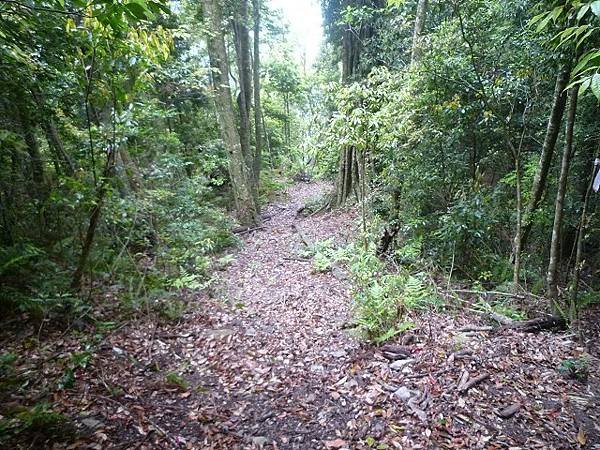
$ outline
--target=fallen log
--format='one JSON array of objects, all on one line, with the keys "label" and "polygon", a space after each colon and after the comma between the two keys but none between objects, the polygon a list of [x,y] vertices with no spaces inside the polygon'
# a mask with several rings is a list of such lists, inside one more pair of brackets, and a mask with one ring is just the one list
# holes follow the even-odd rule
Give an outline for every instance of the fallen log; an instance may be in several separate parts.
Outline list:
[{"label": "fallen log", "polygon": [[567,328],[567,320],[561,317],[552,316],[546,318],[542,317],[529,320],[525,321],[516,321],[508,328],[517,329],[529,332],[535,332],[545,330],[549,330],[554,329],[563,330]]},{"label": "fallen log", "polygon": [[265,229],[265,226],[261,225],[260,226],[252,227],[242,227],[234,228],[232,231],[233,234],[243,234],[253,232],[253,231]]},{"label": "fallen log", "polygon": [[492,311],[480,311],[472,310],[502,325],[501,328],[512,329],[528,332],[537,332],[545,330],[564,330],[567,328],[568,324],[565,318],[555,316],[541,317],[523,321],[517,321]]}]

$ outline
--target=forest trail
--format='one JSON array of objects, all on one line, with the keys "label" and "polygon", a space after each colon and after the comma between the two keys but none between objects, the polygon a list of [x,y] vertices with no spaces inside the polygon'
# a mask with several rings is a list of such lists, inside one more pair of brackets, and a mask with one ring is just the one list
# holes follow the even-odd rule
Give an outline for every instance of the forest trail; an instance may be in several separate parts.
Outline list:
[{"label": "forest trail", "polygon": [[[264,223],[261,228],[243,235],[243,246],[235,252],[233,261],[215,275],[215,282],[207,294],[194,294],[197,309],[184,317],[177,326],[158,326],[137,331],[118,344],[118,353],[145,355],[137,359],[147,367],[154,364],[161,374],[169,373],[184,386],[165,386],[161,379],[153,383],[138,376],[121,373],[119,385],[126,386],[129,394],[123,398],[136,406],[122,406],[124,411],[144,411],[145,416],[139,420],[141,429],[132,428],[126,413],[124,427],[111,426],[118,436],[117,442],[133,444],[140,441],[139,433],[155,430],[153,443],[140,444],[151,446],[227,449],[240,448],[276,448],[305,449],[342,446],[336,431],[346,428],[355,407],[354,401],[342,398],[338,391],[347,383],[356,384],[345,376],[358,343],[341,328],[349,318],[349,285],[342,270],[324,273],[314,272],[312,259],[301,255],[316,242],[331,239],[338,245],[345,245],[352,234],[354,210],[335,211],[304,218],[296,212],[310,199],[323,194],[328,186],[318,183],[300,183],[289,188],[285,195],[285,204],[272,203],[263,210]],[[118,355],[112,355],[112,368],[120,366]],[[147,341],[153,339],[149,350]]]},{"label": "forest trail", "polygon": [[[296,212],[309,200],[323,194],[326,185],[301,183],[289,188],[285,205],[271,203],[264,212],[264,227],[245,236],[243,246],[233,261],[221,275],[215,299],[226,301],[229,305],[216,320],[208,340],[194,343],[195,348],[206,347],[197,361],[207,359],[208,364],[198,368],[197,377],[216,383],[205,397],[225,421],[214,424],[213,432],[226,439],[232,430],[238,444],[253,445],[273,444],[291,448],[320,448],[324,439],[335,439],[335,428],[345,426],[344,408],[329,395],[357,345],[340,327],[349,319],[349,286],[340,272],[315,273],[311,259],[300,255],[319,241],[331,239],[338,245],[344,245],[352,234],[353,211],[334,212],[306,218],[299,216]],[[227,446],[214,436],[205,441],[205,445]]]}]

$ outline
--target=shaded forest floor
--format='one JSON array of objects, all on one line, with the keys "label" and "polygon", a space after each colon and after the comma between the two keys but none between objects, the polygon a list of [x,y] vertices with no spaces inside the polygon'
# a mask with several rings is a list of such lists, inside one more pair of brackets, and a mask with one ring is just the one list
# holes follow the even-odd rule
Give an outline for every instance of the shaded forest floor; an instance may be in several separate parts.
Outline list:
[{"label": "shaded forest floor", "polygon": [[[297,216],[297,210],[326,187],[318,184],[300,184],[290,188],[285,201],[266,207],[264,227],[243,236],[244,243],[231,262],[215,274],[217,280],[209,291],[181,293],[191,309],[176,323],[148,319],[132,322],[90,340],[76,330],[54,331],[38,344],[37,329],[12,324],[0,334],[0,348],[20,356],[14,368],[3,368],[0,414],[9,420],[46,401],[70,421],[43,419],[6,445],[34,448],[169,448],[210,449],[265,448],[275,449],[460,448],[600,448],[599,366],[595,355],[585,353],[571,334],[480,328],[488,323],[455,304],[442,313],[425,313],[412,318],[416,326],[394,342],[380,347],[370,346],[343,330],[350,319],[350,284],[342,268],[319,274],[301,252],[306,246],[330,238],[342,246],[356,233],[355,210],[335,211],[305,218]],[[585,360],[586,374],[571,365]],[[73,376],[66,388],[64,374]]]}]

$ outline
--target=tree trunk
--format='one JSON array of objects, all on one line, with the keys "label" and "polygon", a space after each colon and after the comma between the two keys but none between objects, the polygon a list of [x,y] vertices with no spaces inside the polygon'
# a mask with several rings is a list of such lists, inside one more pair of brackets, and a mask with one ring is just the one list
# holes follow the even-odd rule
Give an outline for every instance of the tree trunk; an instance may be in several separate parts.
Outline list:
[{"label": "tree trunk", "polygon": [[427,13],[428,5],[428,0],[418,0],[416,15],[415,19],[412,42],[411,55],[411,65],[417,63],[420,59],[422,54],[421,41],[421,35],[423,31]]},{"label": "tree trunk", "polygon": [[537,209],[541,200],[543,194],[559,131],[565,107],[566,99],[566,93],[564,92],[569,80],[569,68],[566,66],[562,66],[557,77],[555,88],[551,113],[548,122],[547,129],[544,141],[537,171],[533,181],[530,197],[525,211],[523,215],[523,224],[519,246],[521,250],[525,247],[528,238],[532,227],[532,216]]},{"label": "tree trunk", "polygon": [[29,116],[29,112],[21,105],[17,105],[16,110],[23,138],[27,146],[27,150],[30,158],[31,170],[31,175],[32,179],[36,185],[41,186],[44,184],[44,170],[43,163],[36,136],[35,135],[35,130]]},{"label": "tree trunk", "polygon": [[238,68],[240,93],[238,97],[238,104],[240,116],[240,125],[239,129],[240,141],[242,148],[248,167],[252,167],[252,156],[250,146],[250,110],[252,99],[252,82],[250,58],[250,53],[248,23],[248,9],[247,0],[240,0],[237,10],[234,14],[233,29],[235,38],[236,60]]},{"label": "tree trunk", "polygon": [[[374,33],[373,27],[368,23],[362,23],[359,29],[353,29],[351,25],[344,25],[342,37],[342,83],[350,83],[356,80],[365,73],[368,67],[361,71],[361,53],[362,43],[372,37]],[[339,171],[336,185],[335,206],[342,206],[353,192],[357,193],[362,192],[361,183],[358,167],[358,156],[354,147],[350,146],[342,151],[340,156]],[[376,9],[382,6],[382,2],[378,0],[355,0],[350,2],[354,6],[367,6]]]},{"label": "tree trunk", "polygon": [[561,231],[564,201],[571,158],[574,151],[573,138],[579,88],[576,86],[569,89],[569,102],[567,116],[565,135],[565,144],[561,161],[560,175],[558,181],[557,194],[555,202],[555,211],[551,242],[549,261],[546,280],[547,282],[547,296],[552,301],[557,299],[557,277],[559,253],[559,248],[561,240]]},{"label": "tree trunk", "polygon": [[66,151],[59,133],[51,111],[46,107],[43,96],[37,87],[33,87],[31,91],[32,96],[39,110],[43,130],[44,130],[49,147],[53,150],[55,158],[59,163],[61,169],[69,176],[73,176],[75,173],[75,165]]},{"label": "tree trunk", "polygon": [[579,285],[583,263],[583,243],[585,239],[585,233],[588,223],[587,210],[592,190],[597,164],[596,165],[597,159],[600,154],[600,145],[593,161],[594,165],[591,172],[587,188],[583,202],[578,233],[577,232],[576,247],[576,253],[573,274],[573,278],[570,290],[570,318],[573,322],[577,321],[578,311],[577,305]]},{"label": "tree trunk", "polygon": [[260,181],[260,174],[262,155],[261,111],[260,82],[260,7],[261,5],[260,0],[253,0],[254,31],[253,51],[253,76],[254,98],[254,117],[255,139],[255,148],[253,162],[253,169],[254,185],[258,188]]},{"label": "tree trunk", "polygon": [[112,144],[107,155],[107,159],[103,173],[102,180],[96,192],[95,203],[91,213],[85,238],[83,243],[82,250],[77,267],[73,275],[71,283],[71,288],[77,291],[81,289],[82,278],[90,255],[101,213],[111,177],[113,171],[116,153],[116,148]]},{"label": "tree trunk", "polygon": [[126,146],[124,144],[119,150],[119,154],[122,164],[126,180],[126,182],[129,186],[133,192],[139,192],[143,185],[142,181],[142,177],[138,168],[136,164],[132,159]]},{"label": "tree trunk", "polygon": [[250,169],[247,165],[239,134],[236,126],[228,75],[229,67],[222,26],[222,13],[220,4],[218,0],[201,0],[207,17],[208,31],[206,35],[207,45],[212,72],[212,78],[215,95],[215,104],[222,137],[229,157],[229,169],[237,216],[242,225],[256,225],[260,221],[257,204],[252,192]]}]

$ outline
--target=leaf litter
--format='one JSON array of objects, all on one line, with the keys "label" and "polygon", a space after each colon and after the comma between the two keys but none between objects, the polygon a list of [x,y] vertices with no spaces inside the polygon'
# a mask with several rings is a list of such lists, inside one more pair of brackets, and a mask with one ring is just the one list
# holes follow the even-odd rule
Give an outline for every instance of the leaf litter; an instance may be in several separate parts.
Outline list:
[{"label": "leaf litter", "polygon": [[[326,185],[301,183],[289,188],[287,203],[267,206],[265,226],[243,236],[244,242],[231,263],[214,275],[218,278],[215,289],[182,292],[193,307],[176,325],[140,318],[110,332],[90,350],[76,330],[48,334],[43,345],[33,345],[36,329],[6,328],[0,336],[3,351],[20,355],[16,368],[21,386],[0,392],[0,418],[10,417],[10,411],[46,401],[76,424],[76,437],[62,440],[29,435],[11,443],[16,448],[259,449],[427,449],[431,448],[538,449],[600,448],[598,354],[586,352],[571,333],[529,333],[489,327],[481,318],[459,308],[413,316],[414,329],[381,346],[372,346],[351,336],[344,327],[351,318],[350,281],[332,272],[316,273],[304,258],[296,257],[306,243],[330,239],[343,246],[357,233],[355,209],[340,210],[302,218],[295,213],[309,199],[322,193]],[[59,390],[58,386],[69,354],[91,351],[88,365],[73,369],[73,383]],[[586,381],[568,376],[559,370],[565,361],[586,359],[589,373]],[[598,334],[586,337],[595,349]],[[108,291],[104,302],[115,301]]]}]

